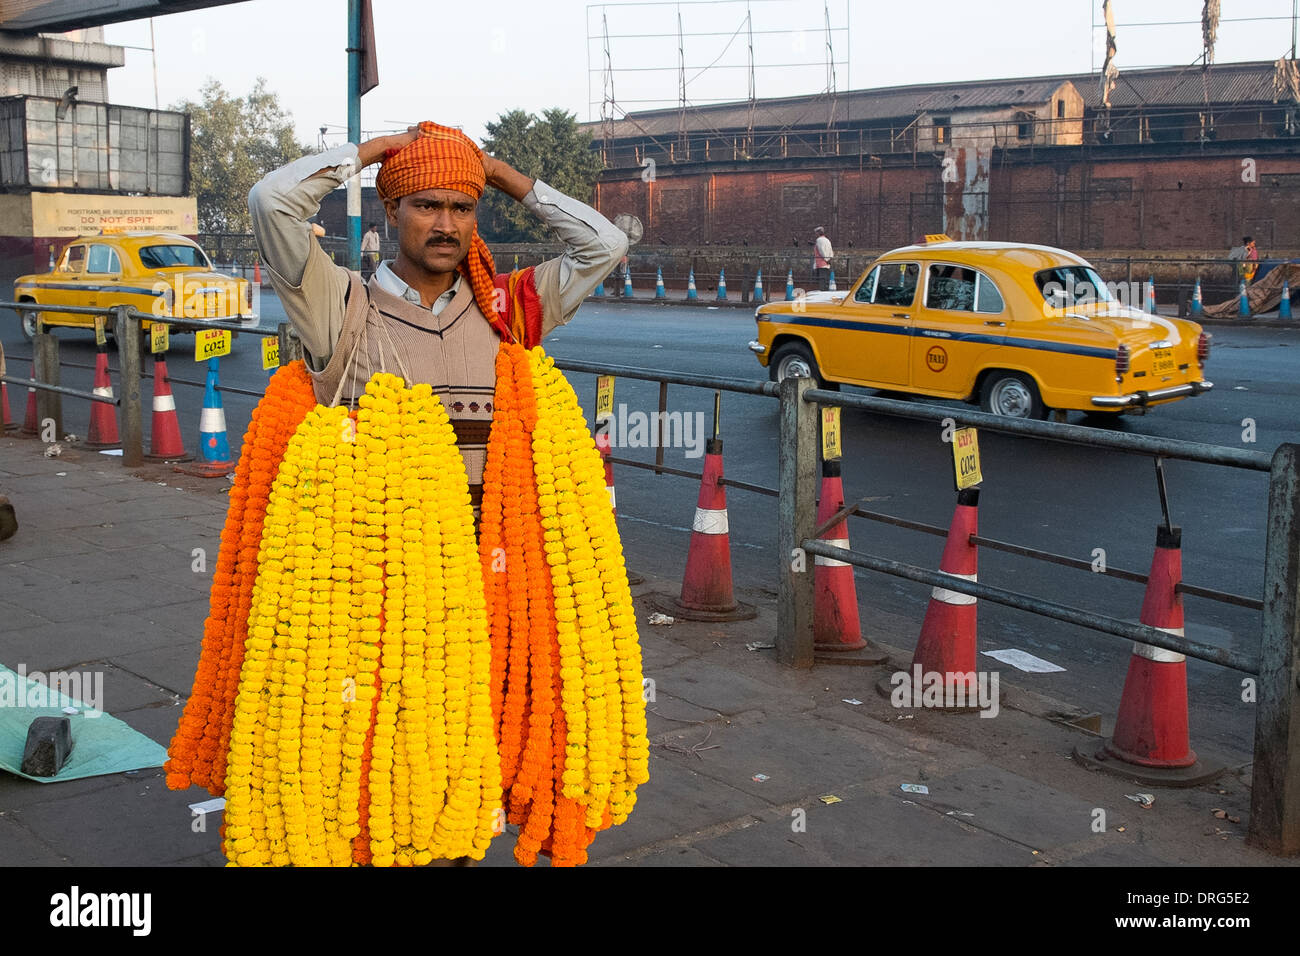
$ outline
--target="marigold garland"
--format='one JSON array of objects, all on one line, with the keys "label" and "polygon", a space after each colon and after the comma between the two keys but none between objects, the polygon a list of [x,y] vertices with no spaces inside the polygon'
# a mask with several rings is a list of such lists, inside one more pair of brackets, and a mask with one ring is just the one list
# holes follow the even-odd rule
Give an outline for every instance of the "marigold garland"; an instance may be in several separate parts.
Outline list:
[{"label": "marigold garland", "polygon": [[229,494],[229,505],[216,563],[200,658],[192,690],[170,747],[165,769],[168,787],[181,790],[193,784],[204,787],[214,796],[223,795],[226,759],[235,694],[247,636],[246,625],[257,568],[257,558],[269,490],[291,435],[315,403],[310,378],[302,361],[296,361],[278,369],[253,412]]},{"label": "marigold garland", "polygon": [[553,865],[581,865],[596,831],[626,820],[635,799],[635,787],[648,779],[648,758],[639,646],[618,533],[604,483],[603,467],[572,388],[541,350],[503,344],[498,353],[494,419],[487,457],[480,552],[492,632],[494,702],[510,821],[521,827],[514,854],[518,862],[532,866],[539,852],[549,852]]},{"label": "marigold garland", "polygon": [[598,455],[573,391],[541,350],[503,344],[498,354],[495,410],[486,464],[481,529],[476,540],[463,464],[444,408],[427,384],[408,388],[395,375],[375,374],[355,412],[315,405],[308,376],[299,362],[278,373],[253,416],[232,490],[195,686],[171,748],[167,780],[174,789],[196,783],[227,797],[224,848],[232,865],[422,865],[436,858],[481,857],[507,818],[520,827],[514,857],[529,866],[543,853],[557,866],[582,864],[597,831],[625,821],[648,774],[640,651],[619,540]]}]

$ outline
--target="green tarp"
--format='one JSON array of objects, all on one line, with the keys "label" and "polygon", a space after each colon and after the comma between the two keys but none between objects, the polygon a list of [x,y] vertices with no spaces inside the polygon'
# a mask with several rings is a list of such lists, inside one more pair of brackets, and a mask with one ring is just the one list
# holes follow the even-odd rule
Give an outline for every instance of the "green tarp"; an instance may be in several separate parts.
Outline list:
[{"label": "green tarp", "polygon": [[[101,682],[95,690],[102,690],[102,676],[90,671],[72,672],[64,676],[77,678],[65,682],[53,681],[53,688],[0,665],[0,768],[32,781],[49,783],[162,766],[166,758],[166,749],[121,721],[61,692],[65,690],[76,692],[85,682],[97,679]],[[28,726],[39,716],[69,716],[74,747],[68,761],[55,777],[34,777],[20,772]],[[85,686],[79,693],[96,701],[102,695],[86,692],[93,689]],[[76,708],[77,714],[64,714],[64,708]]]}]

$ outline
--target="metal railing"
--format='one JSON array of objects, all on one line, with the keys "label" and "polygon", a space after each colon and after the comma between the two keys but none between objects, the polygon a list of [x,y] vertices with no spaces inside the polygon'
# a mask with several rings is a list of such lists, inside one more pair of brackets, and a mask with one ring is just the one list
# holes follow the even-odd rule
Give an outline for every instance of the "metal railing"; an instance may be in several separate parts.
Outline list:
[{"label": "metal railing", "polygon": [[[235,323],[141,313],[132,306],[90,307],[59,306],[26,302],[0,302],[0,309],[38,313],[37,330],[33,340],[34,379],[0,374],[0,380],[10,384],[24,385],[37,391],[37,416],[39,421],[52,423],[55,436],[62,438],[64,433],[61,397],[66,396],[112,404],[121,407],[121,428],[122,462],[125,467],[137,467],[144,462],[141,381],[154,376],[142,370],[142,321],[177,327],[183,331],[217,329],[260,336],[278,336],[280,364],[284,365],[302,356],[301,344],[287,323],[281,323],[275,330]],[[94,316],[112,320],[122,385],[120,396],[113,398],[60,386],[59,339],[46,329],[39,313],[59,313]],[[264,393],[228,386],[217,386],[225,391],[257,396]],[[174,378],[169,374],[166,381],[202,387],[206,384]],[[66,363],[68,367],[86,367]]]}]

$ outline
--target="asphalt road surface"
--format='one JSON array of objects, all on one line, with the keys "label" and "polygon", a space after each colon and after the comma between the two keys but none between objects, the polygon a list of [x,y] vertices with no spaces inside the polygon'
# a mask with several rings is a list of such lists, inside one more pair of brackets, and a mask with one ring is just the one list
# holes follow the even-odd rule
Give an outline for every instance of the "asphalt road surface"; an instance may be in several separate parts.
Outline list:
[{"label": "asphalt road surface", "polygon": [[[980,439],[984,478],[978,519],[982,535],[1092,561],[1103,548],[1108,566],[1148,572],[1161,515],[1153,464],[1149,457],[984,433]],[[1300,442],[1300,328],[1213,328],[1214,346],[1207,370],[1216,390],[1118,423],[1124,432],[1270,451],[1283,442]],[[736,309],[588,303],[570,325],[555,331],[546,344],[554,357],[749,379],[767,377],[745,345],[756,332],[750,311]],[[1175,461],[1165,464],[1173,523],[1182,527],[1184,581],[1257,598],[1262,591],[1267,474]],[[947,527],[954,507],[950,452],[937,424],[843,410],[845,496],[887,514]],[[979,616],[980,650],[1017,647],[1066,669],[1062,672],[1030,675],[990,660],[1006,679],[1114,719],[1132,645],[1118,639],[981,601]],[[616,474],[618,512],[630,566],[679,582],[687,551],[699,482],[623,467]],[[985,549],[980,553],[980,581],[1135,621],[1143,598],[1139,585]],[[1255,707],[1242,699],[1244,674],[1189,659],[1192,747],[1239,762],[1249,759]],[[777,404],[774,399],[723,393],[721,424],[727,476],[774,488],[777,482]],[[776,499],[730,488],[728,495],[733,571],[736,588],[776,591]],[[858,590],[866,636],[901,647],[913,647],[930,594],[925,585],[858,570]],[[1259,652],[1260,612],[1186,596],[1187,636],[1254,655]],[[849,525],[853,549],[935,568],[944,542],[936,537],[860,519]],[[698,472],[702,464],[699,426],[712,428],[713,393],[701,389],[671,386],[668,410],[682,412],[692,425],[681,446],[665,449],[665,464]],[[260,390],[265,382],[257,336],[241,335],[222,367],[222,386]],[[614,395],[631,422],[657,409],[658,386],[620,378]],[[193,338],[176,336],[168,357],[170,376],[202,383],[204,367],[193,362]],[[26,374],[30,349],[11,314],[4,314],[0,326],[12,374]],[[187,448],[197,441],[201,388],[174,386]],[[223,392],[232,452],[237,450],[255,398]],[[62,362],[94,365],[93,336],[88,332],[62,331]],[[66,428],[83,436],[88,422],[87,403],[64,398]],[[585,409],[594,405],[594,377],[570,375]],[[64,385],[89,389],[91,371],[65,367]],[[267,328],[283,316],[273,296],[263,296],[262,311]],[[620,447],[615,454],[652,462],[655,449]],[[21,417],[26,394],[11,388],[14,415]]]}]

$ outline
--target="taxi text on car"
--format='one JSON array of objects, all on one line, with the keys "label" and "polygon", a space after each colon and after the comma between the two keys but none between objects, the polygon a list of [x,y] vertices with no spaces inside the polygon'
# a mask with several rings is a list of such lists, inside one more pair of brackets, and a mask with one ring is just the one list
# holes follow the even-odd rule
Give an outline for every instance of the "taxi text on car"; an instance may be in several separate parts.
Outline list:
[{"label": "taxi text on car", "polygon": [[[255,289],[247,280],[216,272],[202,249],[190,239],[177,234],[128,232],[82,237],[71,241],[60,253],[52,272],[20,276],[14,283],[15,301],[54,306],[91,307],[131,306],[145,315],[256,325]],[[94,328],[95,316],[50,311],[39,313],[41,321],[50,326]],[[36,332],[37,312],[22,312],[22,330],[29,339]],[[146,333],[151,323],[143,322]],[[186,330],[175,326],[174,333]]]},{"label": "taxi text on car", "polygon": [[755,314],[759,336],[748,345],[776,382],[790,375],[809,376],[830,389],[845,384],[979,403],[986,412],[1010,417],[1043,418],[1050,409],[1105,413],[1133,412],[1206,392],[1214,386],[1203,377],[1211,340],[1192,321],[1149,314],[1124,304],[1086,260],[1058,248],[1005,242],[958,242],[936,235],[924,242],[894,250],[878,258],[845,293],[815,293],[789,301],[760,305]]}]

